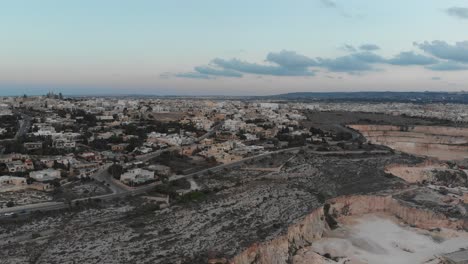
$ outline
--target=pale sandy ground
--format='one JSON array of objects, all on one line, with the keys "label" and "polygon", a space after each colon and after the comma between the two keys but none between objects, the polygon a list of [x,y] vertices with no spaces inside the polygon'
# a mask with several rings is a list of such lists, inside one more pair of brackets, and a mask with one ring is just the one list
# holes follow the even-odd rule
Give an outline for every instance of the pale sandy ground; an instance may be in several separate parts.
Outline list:
[{"label": "pale sandy ground", "polygon": [[446,164],[428,160],[424,162],[416,165],[396,164],[391,165],[386,168],[386,172],[394,175],[410,183],[416,183],[426,181],[433,181],[433,170],[441,170],[439,171],[450,170]]},{"label": "pale sandy ground", "polygon": [[343,257],[337,262],[350,264],[354,263],[404,264],[427,263],[438,263],[437,256],[444,253],[449,253],[460,249],[468,247],[468,234],[465,232],[457,232],[453,230],[444,230],[431,232],[417,228],[413,228],[400,224],[397,219],[384,215],[365,215],[355,218],[348,219],[344,226],[329,233],[327,237],[313,243],[310,249],[322,255],[328,253],[333,257]]}]

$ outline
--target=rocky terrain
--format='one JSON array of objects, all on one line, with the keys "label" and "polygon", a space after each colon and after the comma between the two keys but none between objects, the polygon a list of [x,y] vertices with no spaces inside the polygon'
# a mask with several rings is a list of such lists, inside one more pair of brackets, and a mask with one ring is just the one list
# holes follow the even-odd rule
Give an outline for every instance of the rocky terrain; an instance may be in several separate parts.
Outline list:
[{"label": "rocky terrain", "polygon": [[393,164],[387,167],[386,171],[410,183],[421,183],[427,181],[431,181],[434,177],[435,172],[439,170],[448,170],[449,168],[447,164],[442,163],[434,161],[427,161],[422,163],[413,165],[401,164]]},{"label": "rocky terrain", "polygon": [[13,202],[17,205],[22,205],[43,202],[52,201],[53,198],[51,194],[39,191],[31,190],[26,191],[6,192],[0,192],[0,208],[4,208],[9,201]]},{"label": "rocky terrain", "polygon": [[[407,155],[373,155],[325,156],[310,152],[306,148],[294,156],[282,159],[288,161],[279,172],[269,172],[242,170],[235,168],[199,177],[196,181],[202,189],[168,208],[160,210],[144,202],[143,198],[136,197],[131,200],[102,204],[97,208],[86,209],[50,216],[39,216],[25,222],[2,224],[0,232],[0,251],[4,257],[1,263],[127,263],[135,261],[142,263],[207,263],[210,259],[224,262],[245,263],[242,259],[250,259],[250,250],[259,258],[263,255],[252,249],[263,243],[279,243],[277,239],[286,235],[295,227],[297,239],[294,247],[298,250],[308,244],[301,238],[313,233],[318,238],[325,224],[299,226],[305,221],[315,221],[322,218],[322,206],[326,200],[343,195],[367,194],[402,188],[406,185],[401,179],[385,172],[385,166],[396,163],[416,163],[420,161]],[[273,247],[271,250],[283,255],[274,262],[262,262],[258,258],[256,263],[286,263],[281,261],[294,255],[287,252],[293,248],[281,251]],[[306,234],[305,229],[313,231]]]},{"label": "rocky terrain", "polygon": [[[317,247],[314,251],[310,246],[314,246],[332,230],[338,227],[337,219],[341,221],[351,216],[362,215],[373,213],[384,213],[395,216],[407,224],[423,229],[430,230],[445,228],[452,230],[468,230],[468,219],[459,218],[455,219],[449,218],[444,215],[425,208],[418,208],[406,205],[405,203],[394,198],[389,195],[385,196],[369,195],[355,195],[351,196],[343,196],[328,200],[325,206],[319,208],[310,213],[301,221],[289,227],[287,233],[272,240],[261,244],[255,244],[234,258],[232,262],[241,264],[250,263],[336,263],[343,258],[347,259],[345,249],[338,251],[331,251],[325,248],[321,248],[322,253],[327,253],[327,257],[317,254]],[[463,237],[464,242],[468,242],[468,233],[461,231],[457,236]],[[351,261],[346,263],[359,263]],[[450,251],[459,248],[451,248]],[[404,241],[397,241],[401,243]]]},{"label": "rocky terrain", "polygon": [[468,128],[449,127],[439,126],[403,126],[381,125],[349,125],[348,127],[358,131],[369,141],[375,144],[379,144],[384,145],[396,150],[420,156],[424,156],[433,157],[442,160],[463,160],[468,158]]},{"label": "rocky terrain", "polygon": [[429,264],[444,263],[443,258],[445,253],[459,250],[461,245],[468,245],[468,233],[442,228],[428,230],[409,225],[400,219],[386,212],[374,213],[341,217],[339,227],[325,232],[323,238],[315,241],[309,246],[299,250],[293,259],[293,264],[301,264],[310,263],[310,256],[316,255],[312,263],[326,263],[355,264],[359,263],[400,264],[407,264],[422,263]]},{"label": "rocky terrain", "polygon": [[468,187],[468,176],[462,169],[452,169],[448,164],[432,160],[427,160],[424,162],[416,165],[398,164],[392,164],[385,169],[389,173],[401,178],[410,183],[431,183],[437,185],[451,187]]},{"label": "rocky terrain", "polygon": [[[355,216],[371,242],[375,225],[372,221],[361,220],[370,215],[382,215],[399,221],[386,222],[387,229],[404,232],[409,237],[419,238],[420,233],[449,240],[454,237],[464,239],[464,230],[468,229],[466,187],[467,180],[465,172],[439,160],[429,160],[403,153],[362,151],[325,153],[304,146],[300,151],[278,153],[265,158],[252,160],[243,164],[194,176],[188,181],[181,180],[162,184],[144,196],[82,205],[78,208],[54,213],[36,214],[29,218],[6,221],[0,225],[0,263],[236,263],[243,264],[296,263],[343,263],[355,259],[350,250],[344,255],[337,254],[336,244],[327,244],[331,236],[341,235],[338,245],[348,245],[358,234],[339,233],[346,228],[356,228],[350,221]],[[465,148],[468,130],[461,128],[414,126],[360,125],[350,127],[363,133],[369,141],[420,156],[435,156],[440,159],[458,157],[451,147]],[[360,241],[355,249],[372,258],[375,250],[367,250],[366,246],[379,247],[403,257],[410,251],[419,252],[408,259],[426,259],[428,252],[413,244],[395,244],[390,240],[383,244]],[[159,206],[152,197],[170,196],[170,206]],[[450,245],[437,253],[448,253],[454,247]],[[425,152],[419,151],[416,144],[426,144]],[[180,190],[194,185],[198,187],[190,190]],[[404,140],[415,140],[414,146]],[[432,149],[428,145],[438,145]]]}]

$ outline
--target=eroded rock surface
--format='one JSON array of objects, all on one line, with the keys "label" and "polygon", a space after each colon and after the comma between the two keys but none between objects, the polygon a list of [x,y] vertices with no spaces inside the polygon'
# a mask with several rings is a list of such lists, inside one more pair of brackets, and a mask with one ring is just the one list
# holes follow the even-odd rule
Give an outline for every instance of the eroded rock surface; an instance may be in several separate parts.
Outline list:
[{"label": "eroded rock surface", "polygon": [[[308,215],[302,220],[288,228],[287,234],[278,237],[273,240],[260,244],[255,244],[234,258],[231,263],[240,264],[255,263],[259,264],[276,263],[287,263],[286,259],[294,260],[294,263],[329,263],[330,261],[320,257],[311,252],[323,251],[322,255],[327,249],[318,250],[309,248],[325,236],[323,235],[331,230],[326,220],[326,214],[324,208],[318,208]],[[468,229],[468,219],[464,218],[450,218],[441,213],[435,212],[426,208],[418,208],[406,205],[404,201],[400,201],[389,196],[371,195],[354,195],[350,196],[343,196],[332,199],[326,202],[330,205],[330,214],[337,219],[342,219],[351,216],[356,216],[374,213],[384,213],[396,217],[409,225],[423,229],[430,230],[445,228],[452,230],[459,230]],[[307,262],[307,257],[311,257],[311,262]],[[369,243],[368,247],[376,246]],[[467,237],[464,241],[468,241],[468,234]]]},{"label": "eroded rock surface", "polygon": [[462,160],[468,158],[468,128],[449,127],[437,126],[403,126],[381,125],[349,125],[349,127],[360,132],[368,140],[373,143],[384,145],[396,150],[416,155],[433,157],[442,160]]},{"label": "eroded rock surface", "polygon": [[[417,163],[416,159],[403,155],[378,155],[364,154],[344,156],[323,156],[305,151],[299,153],[284,166],[280,172],[269,172],[247,171],[236,168],[195,179],[200,187],[207,192],[206,197],[198,201],[174,205],[161,211],[142,211],[138,209],[142,202],[137,197],[129,210],[129,204],[105,205],[105,209],[90,209],[64,216],[53,216],[26,224],[14,225],[2,225],[0,231],[1,236],[0,251],[4,263],[30,262],[35,263],[133,263],[207,263],[209,259],[238,259],[240,263],[254,260],[258,263],[283,263],[293,257],[292,253],[307,245],[313,240],[320,237],[328,224],[322,214],[321,207],[326,199],[342,195],[360,193],[364,194],[402,188],[405,184],[402,180],[385,173],[385,167],[394,163]],[[32,233],[39,233],[42,237],[31,239]],[[272,247],[264,247],[262,243],[270,243]]]},{"label": "eroded rock surface", "polygon": [[437,171],[444,171],[449,170],[449,166],[446,164],[429,160],[422,163],[414,165],[402,164],[393,164],[387,167],[386,170],[389,173],[401,178],[406,181],[410,183],[419,183],[431,181],[435,180],[435,174],[437,174]]}]

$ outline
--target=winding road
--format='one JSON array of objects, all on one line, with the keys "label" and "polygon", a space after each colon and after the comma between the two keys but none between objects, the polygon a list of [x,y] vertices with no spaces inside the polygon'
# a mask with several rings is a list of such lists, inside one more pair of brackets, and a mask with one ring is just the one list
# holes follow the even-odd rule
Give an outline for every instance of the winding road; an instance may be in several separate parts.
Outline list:
[{"label": "winding road", "polygon": [[[72,204],[79,202],[90,200],[109,200],[142,194],[152,189],[156,186],[163,183],[159,181],[144,186],[133,188],[127,188],[117,189],[111,188],[115,192],[111,194],[108,194],[86,198],[81,198],[73,200],[69,203],[63,202],[50,202],[33,204],[0,209],[0,218],[11,217],[11,214],[29,213],[35,211],[50,211],[68,208]],[[196,176],[203,176],[210,175],[206,172],[213,172],[228,168],[235,167],[241,165],[245,162],[269,156],[275,154],[290,152],[297,152],[303,147],[294,147],[265,153],[245,158],[241,160],[227,164],[223,164],[186,175],[175,175],[170,177],[168,181],[173,181]],[[318,155],[351,155],[374,154],[388,154],[392,152],[383,150],[377,150],[373,151],[308,151]],[[109,180],[114,184],[107,172],[107,166],[111,164],[107,164],[92,176],[98,179],[103,179],[107,184],[107,180]]]}]

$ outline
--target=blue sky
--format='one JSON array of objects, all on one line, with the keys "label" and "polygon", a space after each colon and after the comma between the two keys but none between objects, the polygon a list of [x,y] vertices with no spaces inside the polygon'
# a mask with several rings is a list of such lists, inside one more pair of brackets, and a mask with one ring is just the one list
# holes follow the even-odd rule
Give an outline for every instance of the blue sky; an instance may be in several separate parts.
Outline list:
[{"label": "blue sky", "polygon": [[245,95],[270,94],[297,91],[347,91],[392,90],[397,91],[416,90],[459,91],[468,88],[468,3],[464,1],[414,0],[410,1],[340,0],[249,1],[181,0],[162,1],[156,0],[86,0],[74,1],[52,0],[0,0],[0,94],[42,93],[48,90],[60,91],[66,94],[105,93],[139,93],[189,95],[210,94]]}]

